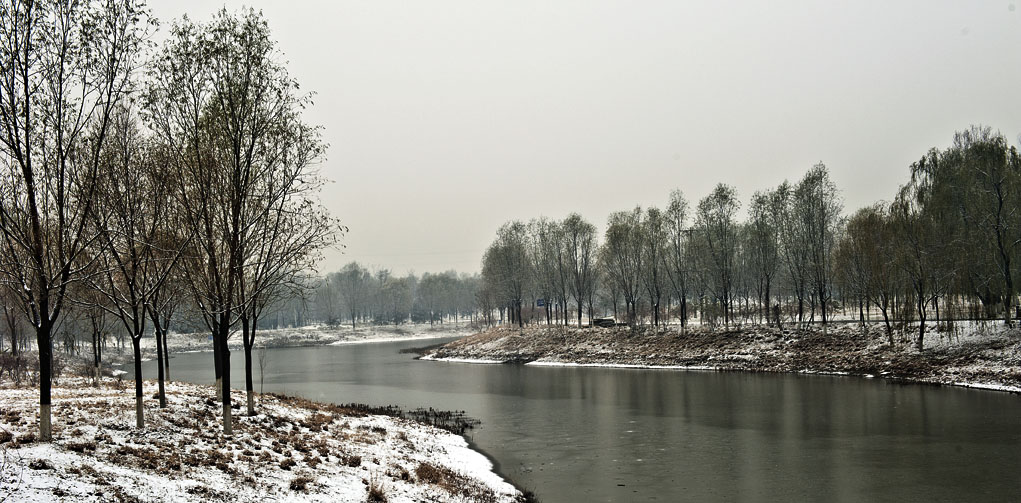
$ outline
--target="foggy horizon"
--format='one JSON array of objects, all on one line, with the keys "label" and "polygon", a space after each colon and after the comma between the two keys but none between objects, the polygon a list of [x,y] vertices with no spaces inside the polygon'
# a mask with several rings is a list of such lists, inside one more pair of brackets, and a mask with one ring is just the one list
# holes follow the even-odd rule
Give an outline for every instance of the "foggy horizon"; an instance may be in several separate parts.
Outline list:
[{"label": "foggy horizon", "polygon": [[845,213],[890,197],[908,178],[908,166],[932,148],[950,146],[954,132],[981,124],[1002,132],[1013,145],[1021,132],[1021,105],[1012,92],[1021,75],[1015,48],[1021,46],[1021,31],[1014,2],[963,3],[953,2],[859,3],[837,6],[826,3],[736,3],[723,10],[716,3],[514,3],[449,2],[422,4],[331,2],[229,2],[221,4],[189,1],[150,5],[164,31],[183,15],[204,23],[222,6],[236,12],[243,4],[264,12],[292,76],[316,95],[305,119],[322,127],[330,149],[320,171],[332,181],[322,192],[324,204],[351,230],[342,239],[345,249],[328,251],[318,271],[324,275],[351,261],[396,272],[479,272],[482,255],[501,223],[543,216],[559,219],[575,211],[602,230],[611,211],[665,205],[670,191],[678,187],[693,206],[719,182],[735,186],[744,210],[751,195],[787,180],[796,181],[813,165],[823,161],[841,192]]}]

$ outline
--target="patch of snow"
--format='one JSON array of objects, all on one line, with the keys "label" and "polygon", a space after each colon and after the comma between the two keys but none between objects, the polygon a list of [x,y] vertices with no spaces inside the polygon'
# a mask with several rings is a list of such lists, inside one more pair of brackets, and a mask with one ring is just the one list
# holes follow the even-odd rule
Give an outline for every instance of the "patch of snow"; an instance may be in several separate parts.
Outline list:
[{"label": "patch of snow", "polygon": [[637,369],[672,370],[681,370],[714,371],[719,367],[695,365],[690,366],[680,365],[654,365],[632,364],[602,363],[585,363],[546,361],[536,360],[524,365],[554,367],[587,367],[610,368]]},{"label": "patch of snow", "polygon": [[[369,485],[380,486],[389,502],[461,501],[441,486],[420,480],[416,470],[427,464],[461,475],[471,486],[492,493],[492,501],[510,503],[521,497],[519,491],[493,471],[493,464],[482,454],[471,449],[463,437],[416,422],[386,416],[368,415],[303,400],[261,396],[255,417],[235,412],[233,437],[224,437],[220,432],[219,403],[212,402],[213,388],[175,382],[167,383],[167,408],[161,410],[149,392],[155,384],[146,380],[145,429],[135,429],[134,395],[116,386],[94,388],[81,378],[63,378],[53,389],[53,442],[41,443],[29,440],[37,431],[38,390],[0,382],[0,429],[12,434],[14,440],[0,444],[0,501],[105,501],[114,500],[191,501],[228,500],[253,501],[366,501]],[[232,401],[244,404],[244,392],[233,390]],[[298,480],[304,480],[305,489],[293,487]]]},{"label": "patch of snow", "polygon": [[481,359],[459,358],[438,358],[433,355],[425,355],[420,358],[421,360],[425,360],[441,362],[456,363],[481,364],[502,364],[507,362],[502,360]]},{"label": "patch of snow", "polygon": [[953,385],[971,388],[979,389],[1015,393],[1021,393],[1021,387],[996,384],[973,383],[961,382],[954,382]]},{"label": "patch of snow", "polygon": [[397,342],[446,338],[452,336],[449,334],[443,334],[439,335],[433,334],[416,334],[408,336],[402,336],[394,337],[388,336],[368,337],[360,339],[356,339],[340,340],[329,343],[329,345],[346,345],[355,344],[376,343]]}]

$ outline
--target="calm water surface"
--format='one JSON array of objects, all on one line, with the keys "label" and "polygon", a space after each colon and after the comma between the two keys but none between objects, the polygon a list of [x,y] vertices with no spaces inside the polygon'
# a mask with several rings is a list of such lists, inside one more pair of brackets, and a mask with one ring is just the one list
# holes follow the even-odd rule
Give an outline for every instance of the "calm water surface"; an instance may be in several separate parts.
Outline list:
[{"label": "calm water surface", "polygon": [[[484,422],[471,436],[475,443],[497,461],[502,472],[522,487],[532,489],[544,502],[611,501],[1021,501],[1021,397],[1005,393],[896,383],[875,379],[766,374],[460,364],[418,361],[398,350],[430,343],[404,342],[269,350],[264,389],[338,403],[354,402],[462,410]],[[173,378],[212,385],[212,353],[177,354],[171,361]],[[232,352],[233,387],[244,389],[242,352]],[[146,362],[142,370],[147,378],[155,377],[155,362]]]}]

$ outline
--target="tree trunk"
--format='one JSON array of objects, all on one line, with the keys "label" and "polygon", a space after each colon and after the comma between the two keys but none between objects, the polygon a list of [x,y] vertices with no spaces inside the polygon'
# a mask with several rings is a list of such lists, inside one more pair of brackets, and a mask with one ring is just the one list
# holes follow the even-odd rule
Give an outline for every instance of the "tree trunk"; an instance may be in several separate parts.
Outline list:
[{"label": "tree trunk", "polygon": [[140,429],[144,428],[143,399],[143,391],[141,365],[140,336],[132,336],[132,341],[134,360],[135,384],[136,420],[136,427]]},{"label": "tree trunk", "polygon": [[230,383],[230,354],[227,342],[229,331],[229,313],[221,314],[219,344],[220,348],[221,364],[221,389],[223,416],[223,432],[225,436],[232,436],[232,430],[231,406]]},{"label": "tree trunk", "polygon": [[921,295],[918,296],[917,306],[919,317],[919,332],[917,342],[917,350],[921,353],[924,349],[924,339],[926,318],[924,306],[924,301]]},{"label": "tree trunk", "polygon": [[101,370],[100,339],[100,335],[97,330],[93,327],[92,336],[93,364],[94,372],[94,380],[93,384],[95,388],[99,386],[99,380]]},{"label": "tree trunk", "polygon": [[37,344],[39,352],[40,366],[40,377],[39,381],[40,389],[40,441],[48,442],[52,439],[51,420],[51,389],[52,367],[51,325],[49,320],[45,319],[47,306],[44,302],[40,310],[44,319],[37,325]]},{"label": "tree trunk", "polygon": [[167,334],[169,330],[169,317],[161,330],[163,342],[163,354],[165,373],[165,378],[168,383],[171,379],[170,373],[169,354],[169,348],[167,342]]},{"label": "tree trunk", "polygon": [[159,408],[166,408],[165,385],[165,372],[163,356],[164,347],[163,338],[160,333],[160,328],[158,321],[154,325],[154,333],[157,344],[157,348],[158,386]]},{"label": "tree trunk", "polygon": [[885,303],[880,306],[884,319],[886,330],[888,337],[888,342],[892,348],[895,344],[893,333],[888,310],[888,306]]},{"label": "tree trunk", "polygon": [[216,401],[223,401],[222,388],[223,390],[222,379],[223,372],[222,367],[222,360],[220,339],[222,330],[221,331],[219,323],[214,323],[213,332],[213,349],[214,365],[215,383]]},{"label": "tree trunk", "polygon": [[255,331],[255,318],[253,317],[250,325],[248,317],[242,317],[242,323],[243,345],[244,349],[246,389],[247,399],[247,412],[249,416],[255,416],[254,399],[253,367],[252,354],[252,349],[254,345]]},{"label": "tree trunk", "polygon": [[686,295],[682,293],[681,298],[681,321],[682,329],[687,326],[688,310]]}]

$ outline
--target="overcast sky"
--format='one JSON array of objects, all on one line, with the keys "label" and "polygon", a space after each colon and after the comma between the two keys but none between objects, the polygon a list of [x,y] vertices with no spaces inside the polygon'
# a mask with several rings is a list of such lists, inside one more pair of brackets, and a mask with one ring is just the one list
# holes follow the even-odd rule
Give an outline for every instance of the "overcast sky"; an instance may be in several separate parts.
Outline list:
[{"label": "overcast sky", "polygon": [[[1014,1],[639,1],[311,1],[226,2],[228,10],[249,5],[264,12],[293,77],[317,95],[307,121],[324,126],[330,150],[321,172],[333,181],[323,192],[325,203],[350,229],[343,251],[329,252],[322,273],[354,260],[396,272],[479,271],[482,254],[504,221],[578,212],[603,231],[608,213],[636,206],[665,205],[670,191],[679,187],[693,205],[719,182],[735,185],[745,205],[753,192],[801,177],[815,162],[824,161],[842,192],[846,212],[891,196],[908,177],[908,166],[932,146],[947,147],[955,131],[980,123],[1001,131],[1015,145],[1021,132],[1021,20]],[[166,25],[183,15],[205,22],[222,4],[198,0],[151,0],[153,12]]]}]

